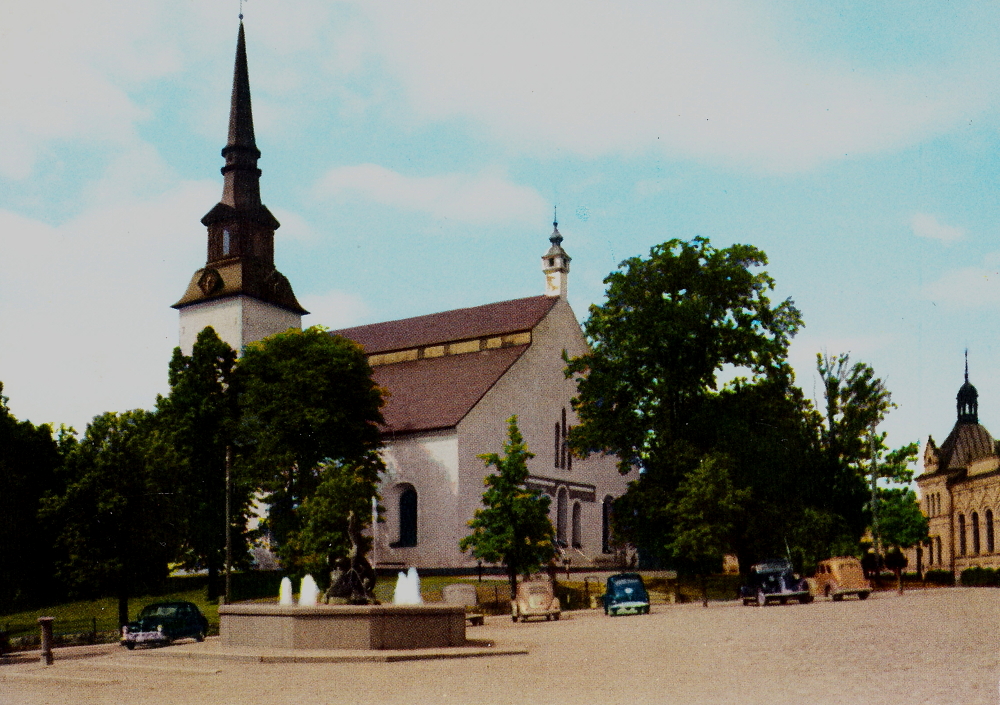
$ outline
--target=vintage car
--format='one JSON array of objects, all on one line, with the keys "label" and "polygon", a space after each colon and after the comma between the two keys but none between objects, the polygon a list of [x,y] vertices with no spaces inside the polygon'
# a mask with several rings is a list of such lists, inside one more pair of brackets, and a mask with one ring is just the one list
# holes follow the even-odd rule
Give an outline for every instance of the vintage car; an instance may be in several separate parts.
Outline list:
[{"label": "vintage car", "polygon": [[813,597],[805,580],[801,580],[793,573],[791,564],[785,559],[772,559],[752,566],[744,584],[739,591],[744,605],[756,604],[763,606],[770,602],[786,603],[790,600],[796,600],[803,604],[813,601]]},{"label": "vintage car", "polygon": [[611,616],[633,614],[648,614],[650,607],[649,597],[642,579],[638,573],[623,573],[608,577],[606,584],[606,590],[603,598],[605,614]]},{"label": "vintage car", "polygon": [[139,613],[136,620],[123,627],[121,641],[122,645],[131,650],[138,644],[159,645],[169,644],[174,640],[184,638],[193,638],[200,642],[204,640],[208,627],[207,620],[194,603],[177,601],[157,603],[146,606]]},{"label": "vintage car", "polygon": [[860,600],[866,599],[872,591],[872,584],[865,578],[861,563],[856,557],[836,557],[821,561],[818,565],[815,576],[808,580],[812,594],[816,596],[824,596],[836,601],[842,600],[845,595],[857,595]]},{"label": "vintage car", "polygon": [[559,599],[555,596],[553,582],[546,575],[519,581],[516,596],[511,602],[513,621],[525,620],[529,617],[543,617],[547,620],[553,619],[558,620],[561,614]]}]

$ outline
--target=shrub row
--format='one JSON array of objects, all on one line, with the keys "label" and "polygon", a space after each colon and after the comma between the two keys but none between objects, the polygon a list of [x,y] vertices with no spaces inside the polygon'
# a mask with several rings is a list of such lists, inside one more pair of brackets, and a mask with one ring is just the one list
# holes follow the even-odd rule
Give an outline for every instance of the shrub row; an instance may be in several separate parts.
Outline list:
[{"label": "shrub row", "polygon": [[1000,587],[1000,571],[991,568],[977,567],[970,567],[961,572],[960,581],[963,586],[990,587]]}]

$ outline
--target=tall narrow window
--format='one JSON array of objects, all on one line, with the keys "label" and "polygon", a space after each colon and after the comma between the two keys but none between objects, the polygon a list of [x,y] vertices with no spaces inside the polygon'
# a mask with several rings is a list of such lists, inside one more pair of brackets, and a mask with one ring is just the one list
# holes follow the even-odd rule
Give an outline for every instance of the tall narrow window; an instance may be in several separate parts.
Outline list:
[{"label": "tall narrow window", "polygon": [[928,542],[928,564],[929,566],[934,564],[934,542],[932,537]]},{"label": "tall narrow window", "polygon": [[413,485],[404,485],[399,496],[399,538],[397,542],[393,543],[391,547],[412,547],[417,545],[418,505],[418,495]]},{"label": "tall narrow window", "polygon": [[556,536],[558,543],[562,546],[567,546],[567,506],[568,494],[565,487],[561,487],[558,491],[557,496],[557,515]]},{"label": "tall narrow window", "polygon": [[973,555],[978,555],[980,552],[980,537],[979,516],[977,512],[973,512],[971,516],[972,528],[972,551]]},{"label": "tall narrow window", "polygon": [[582,510],[580,502],[574,502],[572,510],[572,546],[575,548],[582,548]]},{"label": "tall narrow window", "polygon": [[229,256],[231,249],[231,234],[229,229],[225,228],[223,231],[223,256]]},{"label": "tall narrow window", "polygon": [[604,500],[602,506],[602,552],[606,554],[612,553],[611,540],[611,526],[613,507],[613,497],[607,496]]},{"label": "tall narrow window", "polygon": [[561,450],[562,446],[561,429],[560,423],[556,421],[554,429],[554,467],[558,469],[560,466]]},{"label": "tall narrow window", "polygon": [[966,554],[966,543],[965,518],[963,514],[959,514],[958,519],[959,547],[959,556],[964,557]]},{"label": "tall narrow window", "polygon": [[554,467],[558,469],[572,470],[572,458],[568,446],[568,434],[571,429],[567,424],[567,415],[565,407],[561,411],[561,419],[555,423],[554,434]]},{"label": "tall narrow window", "polygon": [[937,550],[936,555],[937,553],[938,565],[943,564],[942,542],[940,537],[936,537],[935,540]]},{"label": "tall narrow window", "polygon": [[994,521],[993,514],[991,509],[986,509],[984,516],[984,523],[986,542],[986,552],[991,554],[995,551],[994,538]]}]

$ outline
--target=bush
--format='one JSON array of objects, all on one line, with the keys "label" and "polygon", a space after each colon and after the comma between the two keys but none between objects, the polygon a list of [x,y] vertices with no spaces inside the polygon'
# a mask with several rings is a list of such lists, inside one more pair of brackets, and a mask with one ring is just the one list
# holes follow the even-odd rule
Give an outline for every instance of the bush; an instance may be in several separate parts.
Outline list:
[{"label": "bush", "polygon": [[991,587],[995,587],[1000,586],[1000,575],[995,569],[976,566],[965,569],[961,574],[960,579],[962,586]]},{"label": "bush", "polygon": [[929,570],[924,573],[924,581],[935,585],[946,586],[951,586],[955,584],[955,580],[954,575],[951,571],[939,569]]}]

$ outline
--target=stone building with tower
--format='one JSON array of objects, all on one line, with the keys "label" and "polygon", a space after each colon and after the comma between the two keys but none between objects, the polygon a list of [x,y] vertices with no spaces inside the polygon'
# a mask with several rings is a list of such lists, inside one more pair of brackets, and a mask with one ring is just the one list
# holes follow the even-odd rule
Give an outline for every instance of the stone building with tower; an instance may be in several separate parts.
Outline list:
[{"label": "stone building with tower", "polygon": [[[965,380],[957,395],[957,421],[940,448],[930,436],[925,445],[923,456],[923,471],[916,479],[920,492],[921,507],[929,522],[929,539],[920,551],[919,561],[923,569],[940,569],[954,571],[957,577],[966,568],[977,566],[1000,568],[1000,546],[997,542],[997,521],[1000,516],[1000,448],[987,429],[978,422],[978,390],[970,383],[966,367]],[[915,556],[911,554],[911,569],[916,567]]]},{"label": "stone building with tower", "polygon": [[[597,455],[581,461],[568,454],[565,436],[576,420],[570,402],[576,391],[575,381],[564,376],[564,357],[586,353],[587,343],[567,299],[570,259],[555,221],[549,247],[541,259],[543,295],[333,331],[360,344],[368,356],[376,382],[387,391],[384,436],[387,471],[381,487],[387,522],[375,526],[374,564],[381,567],[414,566],[420,569],[468,569],[476,566],[475,559],[457,549],[475,510],[480,507],[487,469],[478,454],[503,451],[508,418],[515,415],[531,453],[529,485],[551,496],[551,513],[564,561],[575,567],[613,563],[609,531],[611,501],[625,492],[626,480],[617,472],[615,458]],[[244,29],[240,24],[227,144],[221,153],[225,157],[223,199],[201,220],[208,230],[207,259],[175,306],[180,312],[180,347],[188,355],[200,330],[209,325],[238,352],[247,344],[300,325],[305,311],[299,304],[288,281],[274,266],[274,232],[280,224],[261,202],[257,161],[261,157],[254,140]]]}]

